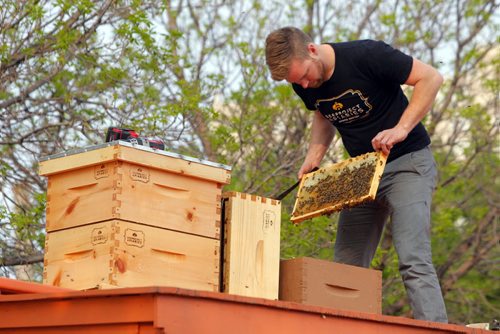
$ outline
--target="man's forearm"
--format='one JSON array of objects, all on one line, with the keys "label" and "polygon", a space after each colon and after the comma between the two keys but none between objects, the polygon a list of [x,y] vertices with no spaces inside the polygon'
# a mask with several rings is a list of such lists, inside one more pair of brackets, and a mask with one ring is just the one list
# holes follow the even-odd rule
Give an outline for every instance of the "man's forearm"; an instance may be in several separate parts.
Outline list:
[{"label": "man's forearm", "polygon": [[429,111],[435,99],[443,80],[442,76],[435,70],[434,73],[428,77],[422,79],[415,83],[412,96],[410,102],[397,125],[398,126],[409,132],[422,120]]},{"label": "man's forearm", "polygon": [[442,77],[436,69],[415,59],[414,60],[412,70],[405,84],[410,85],[414,87],[413,94],[407,107],[396,126],[392,128],[381,131],[372,139],[372,145],[375,151],[381,150],[384,154],[388,154],[394,145],[405,140],[410,132],[424,117],[429,111],[440,87],[443,81]]},{"label": "man's forearm", "polygon": [[319,167],[320,163],[329,147],[334,137],[335,129],[331,123],[323,117],[319,111],[316,111],[312,123],[310,144],[304,161],[298,173],[299,180],[306,173],[312,171],[315,167]]},{"label": "man's forearm", "polygon": [[314,115],[311,131],[311,138],[306,160],[309,161],[313,164],[319,165],[330,145],[333,139],[335,132],[335,130],[332,124],[322,116],[320,112],[316,111]]}]

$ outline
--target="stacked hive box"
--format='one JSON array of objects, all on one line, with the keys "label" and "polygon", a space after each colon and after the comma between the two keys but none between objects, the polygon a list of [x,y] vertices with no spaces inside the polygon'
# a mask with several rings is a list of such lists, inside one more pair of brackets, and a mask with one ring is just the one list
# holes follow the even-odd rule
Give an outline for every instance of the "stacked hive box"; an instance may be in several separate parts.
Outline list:
[{"label": "stacked hive box", "polygon": [[213,291],[219,291],[221,212],[221,186],[230,182],[230,167],[122,142],[116,142],[43,159],[40,163],[40,174],[48,177],[47,200],[47,231],[44,268],[44,283],[75,289],[155,285],[162,285]]}]

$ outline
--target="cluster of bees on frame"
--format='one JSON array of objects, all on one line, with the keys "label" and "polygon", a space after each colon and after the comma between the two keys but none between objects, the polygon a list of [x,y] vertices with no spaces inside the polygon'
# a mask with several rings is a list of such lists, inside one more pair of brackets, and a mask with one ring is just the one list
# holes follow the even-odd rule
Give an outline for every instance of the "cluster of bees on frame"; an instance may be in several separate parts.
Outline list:
[{"label": "cluster of bees on frame", "polygon": [[362,162],[359,166],[355,167],[333,170],[333,174],[328,174],[323,178],[321,170],[312,175],[311,184],[303,188],[293,215],[297,216],[323,209],[332,208],[330,212],[339,211],[345,208],[360,204],[361,197],[368,195],[376,168],[376,160]]}]

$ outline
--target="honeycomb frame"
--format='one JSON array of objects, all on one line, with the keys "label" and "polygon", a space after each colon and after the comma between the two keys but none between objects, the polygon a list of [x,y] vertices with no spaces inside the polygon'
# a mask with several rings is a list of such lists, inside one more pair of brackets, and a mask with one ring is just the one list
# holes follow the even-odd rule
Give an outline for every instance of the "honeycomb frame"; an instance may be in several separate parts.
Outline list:
[{"label": "honeycomb frame", "polygon": [[292,223],[298,223],[317,216],[324,215],[339,211],[345,208],[356,206],[375,199],[380,180],[386,164],[387,156],[381,152],[371,152],[334,164],[321,168],[314,172],[306,174],[301,180],[294,207],[291,219]]}]

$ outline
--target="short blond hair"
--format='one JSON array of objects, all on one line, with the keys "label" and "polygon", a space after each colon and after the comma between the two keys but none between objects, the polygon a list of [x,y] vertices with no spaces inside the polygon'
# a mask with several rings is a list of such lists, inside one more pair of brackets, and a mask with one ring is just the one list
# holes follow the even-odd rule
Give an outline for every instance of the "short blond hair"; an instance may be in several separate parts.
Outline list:
[{"label": "short blond hair", "polygon": [[270,70],[273,79],[279,81],[284,79],[287,77],[292,59],[305,59],[309,57],[308,44],[313,42],[311,37],[298,28],[292,27],[284,27],[270,33],[267,37],[265,50],[266,54],[266,63]]}]

